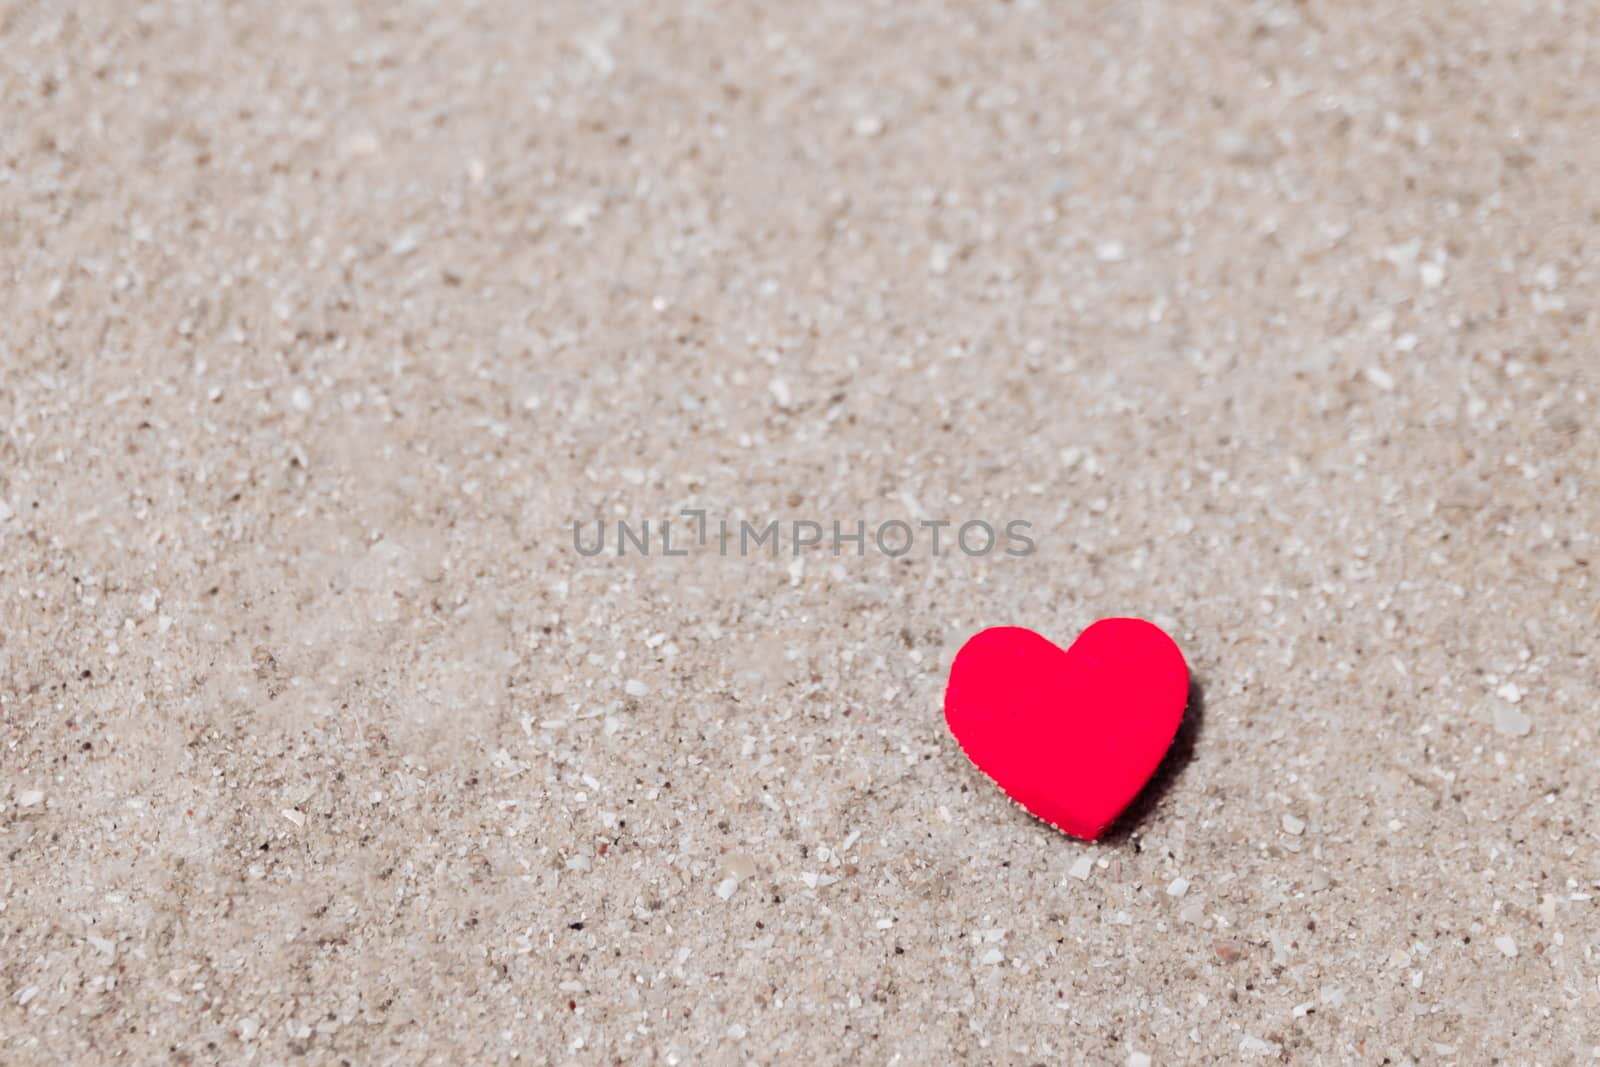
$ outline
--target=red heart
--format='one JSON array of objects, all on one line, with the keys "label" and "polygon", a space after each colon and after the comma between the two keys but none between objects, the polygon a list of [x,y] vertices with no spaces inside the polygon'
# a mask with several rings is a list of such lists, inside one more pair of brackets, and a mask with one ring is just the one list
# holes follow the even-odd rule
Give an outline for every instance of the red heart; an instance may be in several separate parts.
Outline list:
[{"label": "red heart", "polygon": [[1188,668],[1176,644],[1158,627],[1140,619],[1115,618],[1096,621],[1065,651],[1028,628],[993,627],[972,636],[955,656],[945,696],[946,721],[952,733],[971,761],[1030,813],[1079,838],[1093,841],[1127,807],[1153,774],[1174,739],[1188,700]]}]

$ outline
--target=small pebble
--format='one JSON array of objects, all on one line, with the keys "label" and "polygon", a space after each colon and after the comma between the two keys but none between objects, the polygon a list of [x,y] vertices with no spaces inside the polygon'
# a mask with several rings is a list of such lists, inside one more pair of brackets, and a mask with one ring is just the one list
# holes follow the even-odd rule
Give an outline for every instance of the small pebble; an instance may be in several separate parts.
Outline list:
[{"label": "small pebble", "polygon": [[1497,705],[1492,713],[1495,729],[1500,733],[1508,736],[1517,737],[1527,736],[1531,732],[1532,720],[1515,706]]},{"label": "small pebble", "polygon": [[1261,1056],[1277,1055],[1279,1051],[1278,1046],[1248,1033],[1241,1042],[1240,1051],[1246,1055]]},{"label": "small pebble", "polygon": [[1297,836],[1302,834],[1306,827],[1305,821],[1290,814],[1286,813],[1281,817],[1281,824],[1283,831],[1291,835]]},{"label": "small pebble", "polygon": [[1166,891],[1169,896],[1176,898],[1182,898],[1187,892],[1190,886],[1189,880],[1181,876],[1179,876],[1170,883]]},{"label": "small pebble", "polygon": [[19,806],[25,808],[37,806],[43,802],[44,798],[43,792],[38,790],[26,790],[17,794],[16,800]]},{"label": "small pebble", "polygon": [[1494,945],[1501,954],[1509,958],[1515,958],[1518,954],[1518,948],[1514,939],[1509,935],[1502,935],[1494,939]]},{"label": "small pebble", "polygon": [[1085,855],[1076,860],[1069,871],[1071,877],[1085,881],[1089,878],[1093,868],[1093,861],[1092,857]]},{"label": "small pebble", "polygon": [[782,409],[789,409],[793,403],[792,395],[785,380],[780,377],[774,377],[769,384],[769,391],[778,407]]},{"label": "small pebble", "polygon": [[853,128],[857,137],[870,138],[879,136],[884,131],[884,122],[881,117],[873,114],[865,114],[856,119]]},{"label": "small pebble", "polygon": [[747,853],[734,852],[724,855],[720,863],[719,874],[721,878],[739,881],[752,877],[757,873],[757,868],[754,858]]},{"label": "small pebble", "polygon": [[649,687],[643,681],[636,679],[630,679],[625,682],[624,690],[626,695],[634,698],[646,696],[650,691]]}]

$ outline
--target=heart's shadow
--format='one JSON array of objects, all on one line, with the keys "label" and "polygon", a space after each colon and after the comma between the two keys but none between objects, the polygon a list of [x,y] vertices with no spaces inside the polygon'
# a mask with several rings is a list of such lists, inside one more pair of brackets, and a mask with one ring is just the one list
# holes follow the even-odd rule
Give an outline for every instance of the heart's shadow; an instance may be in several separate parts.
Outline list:
[{"label": "heart's shadow", "polygon": [[1114,845],[1136,842],[1139,827],[1149,815],[1159,807],[1173,785],[1192,759],[1203,727],[1204,699],[1202,683],[1191,673],[1188,701],[1181,723],[1172,743],[1152,777],[1130,805],[1098,839],[1104,843]]}]

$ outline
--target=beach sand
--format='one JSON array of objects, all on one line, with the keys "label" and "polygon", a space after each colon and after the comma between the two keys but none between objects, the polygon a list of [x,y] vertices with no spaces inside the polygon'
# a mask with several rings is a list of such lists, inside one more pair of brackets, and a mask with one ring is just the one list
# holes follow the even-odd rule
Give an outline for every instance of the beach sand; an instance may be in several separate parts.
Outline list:
[{"label": "beach sand", "polygon": [[[1599,499],[1600,20],[1593,5],[1256,3],[318,4],[9,3],[0,18],[0,1063],[1213,1063],[1589,1063],[1600,1053]],[[1148,617],[1177,640],[1199,685],[1178,747],[1128,817],[1091,845],[1032,820],[968,763],[943,725],[942,690],[955,649],[984,626],[1027,625],[1063,645],[1101,616]],[[1027,523],[1034,551],[969,553],[949,540],[966,523]],[[719,545],[715,531],[776,522],[780,551]],[[918,539],[895,556],[875,536],[898,520]],[[793,554],[795,523],[816,523],[824,543]],[[655,540],[617,556],[616,522]],[[597,556],[577,549],[598,523],[613,539]]]}]

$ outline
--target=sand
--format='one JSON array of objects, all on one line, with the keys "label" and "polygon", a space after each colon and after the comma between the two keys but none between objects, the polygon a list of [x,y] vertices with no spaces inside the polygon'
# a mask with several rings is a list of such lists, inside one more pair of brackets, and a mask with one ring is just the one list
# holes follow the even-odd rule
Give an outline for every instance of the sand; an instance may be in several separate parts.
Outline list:
[{"label": "sand", "polygon": [[[424,1063],[1586,1063],[1600,1055],[1600,761],[1596,755],[1600,325],[1600,12],[1591,4],[1070,3],[729,5],[530,3],[329,5],[292,3],[10,3],[0,18],[0,1063]],[[1200,684],[1177,750],[1127,820],[1089,846],[1030,819],[966,762],[942,723],[949,660],[983,626],[1027,625],[1060,642],[1109,615],[1146,616],[1174,635]],[[1034,552],[967,554],[947,538],[970,522],[1028,522]],[[692,509],[735,530],[780,521],[779,555],[697,544]],[[572,526],[651,523],[650,554],[577,551]],[[873,536],[896,520],[919,536],[897,557]],[[825,533],[794,556],[795,522]]]}]

